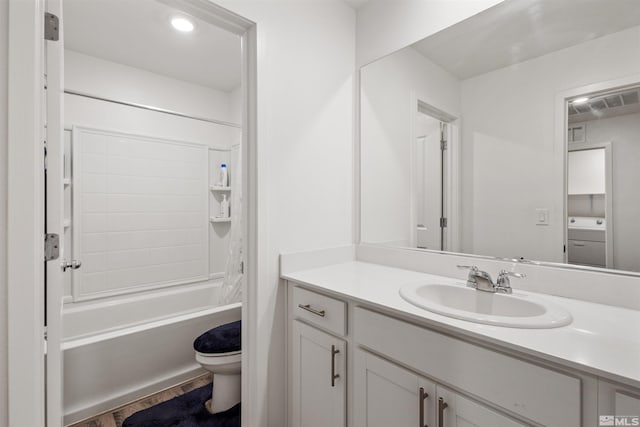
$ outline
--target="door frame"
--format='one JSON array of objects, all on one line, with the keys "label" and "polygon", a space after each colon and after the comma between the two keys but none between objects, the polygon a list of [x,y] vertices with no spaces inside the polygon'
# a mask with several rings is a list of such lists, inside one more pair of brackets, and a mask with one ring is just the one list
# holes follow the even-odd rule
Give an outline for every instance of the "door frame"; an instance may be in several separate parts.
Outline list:
[{"label": "door frame", "polygon": [[[9,0],[8,111],[8,206],[7,210],[8,358],[8,417],[10,425],[45,426],[46,418],[44,318],[44,200],[44,97],[43,82],[44,50],[43,23],[45,7],[43,0]],[[256,348],[258,344],[257,280],[265,265],[261,260],[265,257],[265,228],[259,218],[264,206],[261,189],[265,180],[257,178],[264,173],[259,167],[259,154],[257,136],[257,24],[207,0],[160,0],[167,4],[241,36],[243,61],[242,76],[243,120],[242,124],[243,204],[243,219],[246,265],[243,285],[242,330],[242,400],[248,404],[242,405],[242,425],[262,425],[260,406],[261,392],[258,384]],[[62,396],[53,396],[51,401],[59,400]]]},{"label": "door frame", "polygon": [[8,425],[26,425],[45,426],[45,405],[44,330],[44,261],[43,237],[44,231],[44,188],[43,123],[42,108],[43,96],[42,57],[44,4],[40,1],[9,0],[8,111],[7,273],[8,361]]},{"label": "door frame", "polygon": [[[599,82],[568,89],[557,93],[555,101],[555,122],[554,167],[554,182],[563,182],[562,201],[555,206],[562,205],[562,222],[563,226],[562,243],[564,248],[568,248],[568,152],[571,147],[567,137],[567,130],[568,120],[567,105],[570,100],[580,96],[591,95],[598,93],[622,90],[640,85],[640,72],[617,79]],[[568,249],[562,255],[563,263],[568,264]],[[613,224],[607,218],[607,233],[613,230]],[[613,254],[613,246],[609,247],[611,239],[607,239],[607,252]],[[607,265],[606,269],[594,268],[598,270],[611,271],[609,265],[612,260],[607,259]],[[613,193],[612,180],[607,183],[607,193],[610,189],[611,184],[611,194]],[[607,161],[612,161],[610,154]],[[607,167],[613,166],[607,163]],[[562,150],[559,154],[557,150]]]},{"label": "door frame", "polygon": [[417,173],[415,169],[415,141],[417,137],[418,114],[425,114],[447,125],[447,146],[445,153],[443,177],[444,181],[442,188],[444,192],[444,213],[447,220],[447,225],[444,229],[444,240],[446,249],[426,249],[427,251],[444,252],[460,252],[461,219],[460,214],[460,130],[461,122],[460,113],[456,111],[452,112],[443,110],[431,103],[424,97],[412,92],[410,98],[410,137],[411,143],[409,152],[410,170],[410,219],[409,230],[410,242],[413,247],[417,241],[416,214],[415,178]]}]

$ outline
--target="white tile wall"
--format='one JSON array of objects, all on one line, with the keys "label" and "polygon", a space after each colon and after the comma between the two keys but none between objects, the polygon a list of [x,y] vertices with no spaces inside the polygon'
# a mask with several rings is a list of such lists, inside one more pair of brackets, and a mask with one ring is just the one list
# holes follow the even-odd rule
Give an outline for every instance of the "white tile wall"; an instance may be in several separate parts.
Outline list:
[{"label": "white tile wall", "polygon": [[74,253],[83,263],[82,268],[73,273],[73,294],[76,299],[96,294],[115,293],[132,288],[208,279],[209,270],[208,221],[208,149],[202,146],[83,128],[75,128],[73,138],[74,166]]}]

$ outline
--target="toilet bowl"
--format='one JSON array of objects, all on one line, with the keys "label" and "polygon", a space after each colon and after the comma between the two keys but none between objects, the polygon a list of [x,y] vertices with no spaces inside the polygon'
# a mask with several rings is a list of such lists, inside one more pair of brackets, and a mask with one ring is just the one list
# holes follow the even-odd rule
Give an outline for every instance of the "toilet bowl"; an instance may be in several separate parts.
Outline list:
[{"label": "toilet bowl", "polygon": [[240,402],[241,398],[241,362],[240,335],[241,323],[237,321],[214,328],[199,336],[194,342],[194,348],[196,352],[196,360],[205,369],[213,373],[213,386],[212,399],[206,403],[207,410],[212,414],[228,410]]}]

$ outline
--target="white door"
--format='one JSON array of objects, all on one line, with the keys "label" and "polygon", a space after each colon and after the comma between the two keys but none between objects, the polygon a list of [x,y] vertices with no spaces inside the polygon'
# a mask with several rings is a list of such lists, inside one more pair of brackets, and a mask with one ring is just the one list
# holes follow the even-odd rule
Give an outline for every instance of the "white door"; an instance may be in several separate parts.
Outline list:
[{"label": "white door", "polygon": [[496,411],[464,397],[441,386],[437,386],[437,399],[438,427],[523,427],[528,425],[514,420]]},{"label": "white door", "polygon": [[[60,0],[46,0],[46,11],[58,17],[59,36],[57,41],[45,40],[45,60],[46,144],[46,181],[45,230],[48,235],[53,234],[58,236],[59,257],[46,262],[45,279],[46,330],[47,334],[45,350],[46,370],[46,413],[47,427],[58,427],[63,425],[62,402],[62,354],[61,350],[62,332],[62,312],[63,282],[65,273],[61,267],[67,255],[64,243],[65,232],[71,232],[65,227],[64,196],[66,191],[71,191],[66,188],[63,178],[64,168],[63,101],[63,56],[62,25],[62,6]],[[51,17],[46,17],[47,21],[51,22]]]},{"label": "white door", "polygon": [[355,357],[355,392],[354,423],[356,427],[386,427],[390,426],[399,427],[435,426],[436,412],[436,384],[385,360],[364,351],[358,350]]},{"label": "white door", "polygon": [[292,410],[293,418],[291,427],[344,427],[346,423],[346,346],[344,341],[310,326],[298,321],[293,321],[292,370]]},{"label": "white door", "polygon": [[436,250],[442,249],[440,220],[442,212],[442,194],[443,190],[442,173],[441,126],[443,125],[441,121],[425,114],[418,113],[417,134],[415,153],[415,171],[417,235],[417,247]]}]

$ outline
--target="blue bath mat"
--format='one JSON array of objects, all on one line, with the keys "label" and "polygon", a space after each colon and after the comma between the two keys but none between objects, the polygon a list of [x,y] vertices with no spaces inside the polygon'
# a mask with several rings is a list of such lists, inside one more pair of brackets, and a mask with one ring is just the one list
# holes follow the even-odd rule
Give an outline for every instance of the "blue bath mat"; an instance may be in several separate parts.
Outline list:
[{"label": "blue bath mat", "polygon": [[207,384],[175,398],[138,412],[124,420],[122,427],[240,427],[240,403],[228,410],[217,414],[209,414],[204,405],[207,400],[211,398],[212,392],[212,384]]}]

